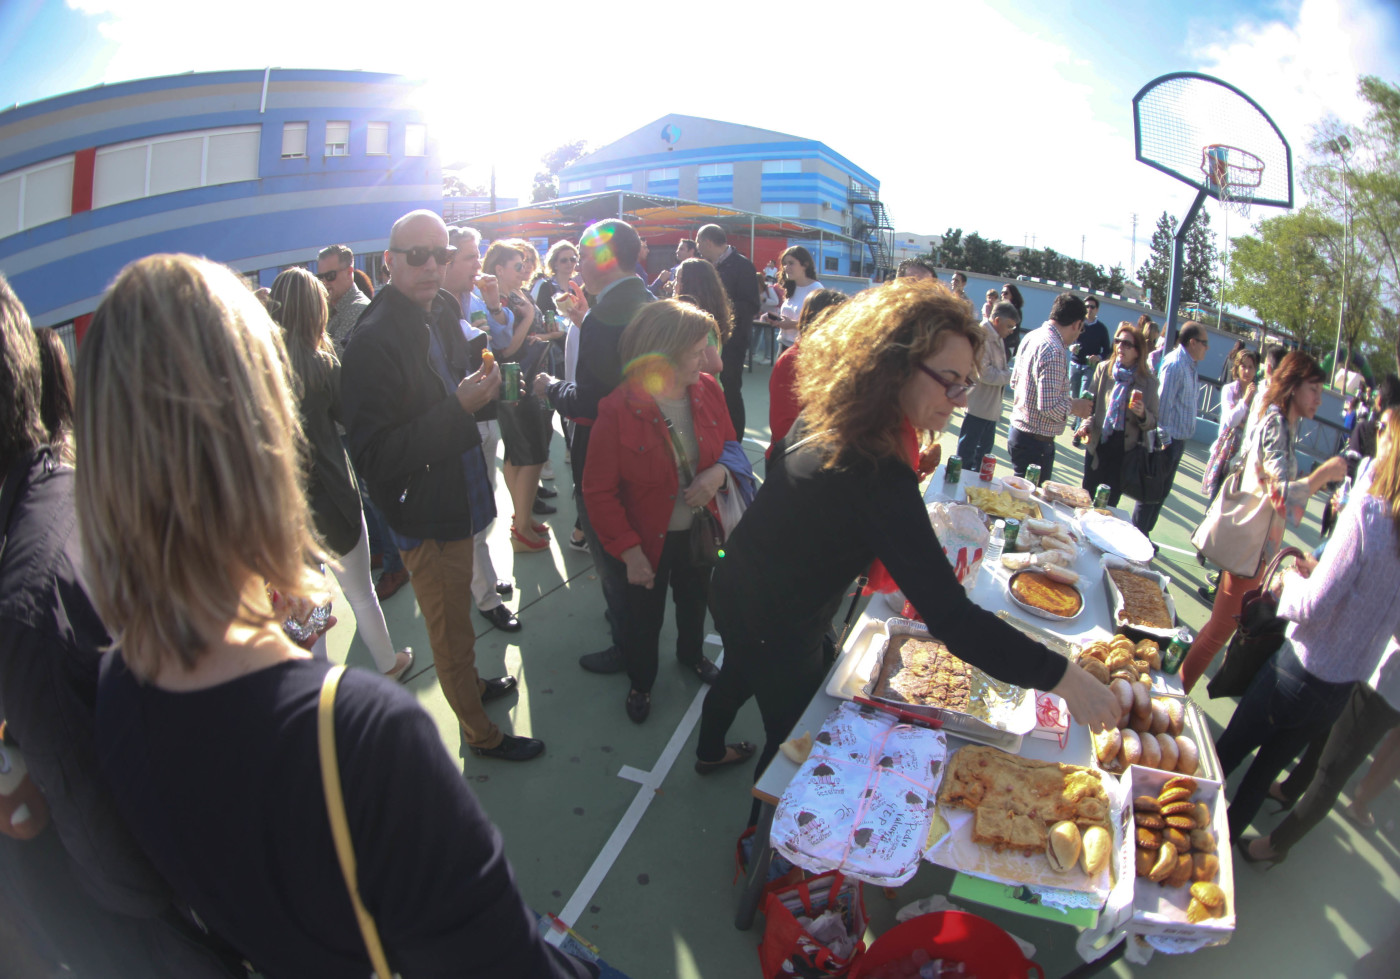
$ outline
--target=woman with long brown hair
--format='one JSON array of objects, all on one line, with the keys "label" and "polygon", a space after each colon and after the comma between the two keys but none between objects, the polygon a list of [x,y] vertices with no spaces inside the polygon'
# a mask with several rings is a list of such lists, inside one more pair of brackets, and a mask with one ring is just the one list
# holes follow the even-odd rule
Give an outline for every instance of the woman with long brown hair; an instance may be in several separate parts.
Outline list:
[{"label": "woman with long brown hair", "polygon": [[758,700],[767,739],[757,767],[761,773],[820,685],[826,670],[824,636],[850,583],[877,559],[929,625],[954,653],[1000,679],[1064,696],[1075,719],[1098,729],[1117,720],[1116,700],[1099,681],[971,602],[934,534],[919,489],[920,442],[942,431],[973,385],[984,334],[967,304],[939,284],[905,278],[866,291],[829,311],[802,339],[798,368],[798,395],[805,408],[796,425],[773,451],[764,485],[729,539],[713,579],[711,608],[726,651],[720,677],[706,697],[695,766],[702,774],[743,760],[743,752],[723,739],[738,710],[752,696]]},{"label": "woman with long brown hair", "polygon": [[1257,587],[1264,568],[1281,546],[1286,523],[1299,523],[1308,498],[1329,482],[1340,481],[1346,474],[1345,458],[1337,455],[1316,467],[1308,477],[1299,479],[1295,442],[1298,421],[1313,418],[1320,405],[1324,375],[1313,358],[1298,351],[1284,357],[1263,399],[1261,419],[1250,435],[1239,465],[1250,467],[1267,487],[1279,515],[1272,522],[1254,574],[1247,577],[1223,571],[1210,618],[1193,643],[1183,663],[1180,674],[1185,691],[1189,692],[1233,633],[1246,591]]},{"label": "woman with long brown hair", "polygon": [[783,252],[780,261],[781,271],[778,282],[784,293],[785,298],[779,310],[777,323],[779,328],[778,349],[780,354],[795,344],[799,335],[799,324],[804,301],[813,292],[824,287],[818,279],[814,261],[809,251],[804,246],[792,246]]},{"label": "woman with long brown hair", "polygon": [[1126,455],[1140,444],[1157,423],[1158,393],[1157,380],[1148,368],[1143,337],[1129,321],[1121,321],[1114,337],[1114,355],[1096,367],[1088,395],[1094,402],[1094,414],[1084,422],[1076,436],[1087,439],[1082,487],[1092,495],[1099,484],[1109,485],[1109,506],[1117,506],[1122,494],[1123,466]]},{"label": "woman with long brown hair", "polygon": [[733,306],[714,266],[703,259],[691,258],[683,261],[677,268],[673,283],[673,297],[688,301],[709,314],[715,321],[704,356],[702,370],[718,378],[722,368],[721,351],[733,328]]}]

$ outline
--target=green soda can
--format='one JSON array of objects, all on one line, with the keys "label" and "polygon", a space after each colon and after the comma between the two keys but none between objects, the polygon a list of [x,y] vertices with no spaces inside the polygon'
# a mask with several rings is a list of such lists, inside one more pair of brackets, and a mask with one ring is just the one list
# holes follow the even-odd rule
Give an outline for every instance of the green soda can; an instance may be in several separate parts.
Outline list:
[{"label": "green soda can", "polygon": [[1094,506],[1098,508],[1107,508],[1111,491],[1111,487],[1105,483],[1101,483],[1096,488],[1093,499]]},{"label": "green soda can", "polygon": [[1020,520],[1015,518],[1009,518],[1005,520],[1004,535],[1003,553],[1010,553],[1015,550],[1021,524]]},{"label": "green soda can", "polygon": [[945,464],[945,482],[952,483],[956,483],[960,481],[962,466],[961,458],[957,456],[951,456]]},{"label": "green soda can", "polygon": [[1182,626],[1170,642],[1162,660],[1162,671],[1169,674],[1176,674],[1179,670],[1193,640],[1188,629]]},{"label": "green soda can", "polygon": [[1031,464],[1027,466],[1025,473],[1025,478],[1035,486],[1039,486],[1041,481],[1041,468],[1039,464]]},{"label": "green soda can", "polygon": [[487,328],[487,313],[481,309],[470,312],[469,319],[470,324],[481,331],[486,332]]},{"label": "green soda can", "polygon": [[518,402],[520,395],[521,367],[519,363],[509,362],[500,364],[502,378],[501,385],[500,401],[510,403]]}]

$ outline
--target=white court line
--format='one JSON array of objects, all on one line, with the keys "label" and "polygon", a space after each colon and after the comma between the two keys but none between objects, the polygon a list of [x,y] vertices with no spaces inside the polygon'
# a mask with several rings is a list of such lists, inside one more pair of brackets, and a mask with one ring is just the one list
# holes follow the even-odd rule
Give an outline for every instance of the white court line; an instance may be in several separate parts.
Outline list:
[{"label": "white court line", "polygon": [[1194,556],[1197,552],[1193,550],[1187,550],[1164,544],[1160,544],[1158,546],[1159,550],[1166,550],[1185,555]]},{"label": "white court line", "polygon": [[[631,766],[621,766],[619,777],[638,783],[637,794],[567,903],[557,917],[569,928],[573,928],[581,914],[585,911],[653,800],[699,719],[708,686],[701,686],[651,771],[644,772]],[[557,947],[567,938],[568,932],[553,927],[544,939]],[[715,659],[716,665],[722,664],[723,653]],[[711,635],[706,641],[718,641],[718,637]]]}]

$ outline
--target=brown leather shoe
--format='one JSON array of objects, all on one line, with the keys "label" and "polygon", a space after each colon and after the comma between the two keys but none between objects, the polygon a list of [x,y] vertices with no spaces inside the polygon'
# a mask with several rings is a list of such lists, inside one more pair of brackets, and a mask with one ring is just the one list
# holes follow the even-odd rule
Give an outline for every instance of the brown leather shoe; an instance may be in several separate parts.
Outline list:
[{"label": "brown leather shoe", "polygon": [[410,574],[405,568],[397,571],[387,572],[380,577],[375,587],[375,592],[378,600],[382,602],[393,596],[405,586],[410,580]]}]

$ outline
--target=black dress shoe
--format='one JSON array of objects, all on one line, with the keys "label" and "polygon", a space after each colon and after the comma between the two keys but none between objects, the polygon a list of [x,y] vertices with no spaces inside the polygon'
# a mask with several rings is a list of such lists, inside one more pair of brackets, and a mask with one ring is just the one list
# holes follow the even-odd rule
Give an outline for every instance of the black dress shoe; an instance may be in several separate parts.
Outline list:
[{"label": "black dress shoe", "polygon": [[706,684],[712,684],[718,679],[720,672],[718,667],[711,660],[702,657],[697,664],[682,664],[692,671]]},{"label": "black dress shoe", "polygon": [[513,593],[513,585],[510,581],[502,580],[498,580],[495,587],[497,594],[506,598],[510,597]]},{"label": "black dress shoe", "polygon": [[481,702],[487,703],[504,697],[516,688],[518,684],[517,679],[513,676],[508,675],[503,677],[492,678],[484,680],[485,688],[481,695]]},{"label": "black dress shoe", "polygon": [[558,497],[558,491],[541,483],[537,491],[537,499],[552,499]]},{"label": "black dress shoe", "polygon": [[532,507],[532,512],[536,515],[546,515],[553,514],[558,512],[557,507],[549,504],[541,499],[537,498]]},{"label": "black dress shoe", "polygon": [[623,655],[615,646],[598,652],[584,655],[579,658],[580,665],[587,671],[603,674],[611,674],[623,671],[626,665]]},{"label": "black dress shoe", "polygon": [[503,604],[486,611],[479,611],[483,618],[499,629],[506,632],[515,632],[520,631],[522,627],[517,617],[508,609]]},{"label": "black dress shoe", "polygon": [[471,751],[475,756],[511,761],[528,761],[543,753],[545,746],[543,741],[532,738],[509,735],[504,735],[500,744],[492,748],[471,747]]},{"label": "black dress shoe", "polygon": [[650,703],[650,693],[631,690],[627,696],[625,706],[628,717],[635,723],[643,723],[649,717]]}]

